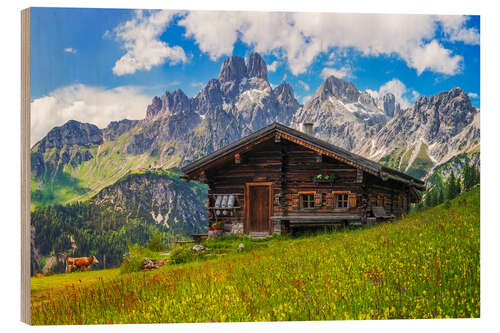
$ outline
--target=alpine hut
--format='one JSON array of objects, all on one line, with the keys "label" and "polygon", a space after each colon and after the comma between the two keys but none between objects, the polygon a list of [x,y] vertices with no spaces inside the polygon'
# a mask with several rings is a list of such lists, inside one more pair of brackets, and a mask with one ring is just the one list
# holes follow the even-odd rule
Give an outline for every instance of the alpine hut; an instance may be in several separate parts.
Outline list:
[{"label": "alpine hut", "polygon": [[208,206],[209,228],[221,229],[227,234],[247,234],[253,236],[266,236],[271,234],[288,232],[294,228],[371,223],[377,220],[398,218],[409,210],[410,204],[418,202],[425,187],[423,181],[375,162],[312,136],[312,124],[304,124],[305,133],[278,123],[274,123],[187,165],[182,168],[187,180],[195,180],[208,185]]}]

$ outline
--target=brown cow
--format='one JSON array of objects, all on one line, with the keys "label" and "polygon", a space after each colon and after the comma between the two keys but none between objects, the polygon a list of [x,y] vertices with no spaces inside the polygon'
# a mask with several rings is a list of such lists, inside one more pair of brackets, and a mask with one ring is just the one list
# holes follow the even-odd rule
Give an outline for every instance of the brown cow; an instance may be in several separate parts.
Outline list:
[{"label": "brown cow", "polygon": [[99,263],[99,262],[95,256],[90,256],[92,257],[82,257],[76,258],[68,257],[66,261],[66,273],[71,272],[73,268],[76,268],[82,270],[88,270],[92,268],[92,264],[96,264]]}]

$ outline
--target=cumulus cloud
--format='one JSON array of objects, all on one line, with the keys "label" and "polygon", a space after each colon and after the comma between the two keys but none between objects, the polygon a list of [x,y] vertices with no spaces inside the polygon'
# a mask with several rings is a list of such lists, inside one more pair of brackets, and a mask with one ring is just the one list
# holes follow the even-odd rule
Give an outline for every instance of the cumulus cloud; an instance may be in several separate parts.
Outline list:
[{"label": "cumulus cloud", "polygon": [[479,45],[480,41],[480,37],[479,33],[476,28],[467,28],[466,24],[467,18],[463,16],[453,15],[443,15],[437,17],[442,27],[442,29],[445,35],[450,41],[454,42],[458,41],[463,42],[466,44],[475,45]]},{"label": "cumulus cloud", "polygon": [[470,98],[474,98],[475,99],[479,97],[479,96],[478,94],[473,92],[469,92],[468,95]]},{"label": "cumulus cloud", "polygon": [[31,103],[31,145],[35,144],[50,131],[53,127],[62,125],[69,120],[75,120],[94,124],[101,128],[106,127],[110,121],[125,119],[140,119],[144,118],[147,105],[151,102],[152,96],[145,95],[140,88],[127,86],[119,87],[111,89],[105,89],[81,84],[77,84],[57,89],[48,95],[35,99]]},{"label": "cumulus cloud", "polygon": [[76,54],[77,52],[77,50],[73,48],[69,47],[68,48],[64,48],[64,52],[69,53]]},{"label": "cumulus cloud", "polygon": [[411,106],[416,100],[420,95],[417,91],[406,87],[406,85],[398,79],[394,78],[384,84],[376,91],[368,89],[367,92],[376,97],[383,97],[385,94],[390,93],[394,94],[397,103],[399,103],[403,109]]},{"label": "cumulus cloud", "polygon": [[451,51],[444,48],[435,40],[434,40],[422,47],[412,50],[407,61],[410,65],[412,67],[416,69],[419,75],[424,71],[428,69],[434,72],[450,75],[454,75],[461,71],[461,64],[463,60],[463,57],[458,55],[452,56]]},{"label": "cumulus cloud", "polygon": [[145,70],[149,71],[152,67],[160,65],[168,62],[172,65],[189,62],[183,48],[176,46],[170,46],[159,39],[160,35],[164,32],[177,12],[161,10],[163,11],[145,12],[138,9],[134,18],[119,25],[111,32],[107,31],[104,36],[107,37],[113,37],[116,41],[120,42],[122,47],[127,52],[114,64],[113,73],[119,76],[127,74],[132,74],[139,70]]},{"label": "cumulus cloud", "polygon": [[320,76],[324,79],[325,79],[332,75],[338,78],[345,78],[352,77],[352,73],[350,68],[346,66],[344,66],[340,68],[339,69],[326,67],[322,70]]},{"label": "cumulus cloud", "polygon": [[267,65],[267,71],[270,72],[274,72],[276,71],[279,64],[279,62],[277,61],[273,61],[271,64]]},{"label": "cumulus cloud", "polygon": [[301,80],[298,80],[298,82],[302,87],[305,91],[309,91],[310,89],[309,83],[308,85],[306,82],[305,82]]},{"label": "cumulus cloud", "polygon": [[458,73],[461,68],[462,57],[454,54],[435,39],[437,28],[441,25],[450,41],[460,41],[473,44],[477,42],[478,33],[473,29],[467,29],[465,25],[467,17],[460,17],[454,22],[448,17],[425,15],[396,15],[313,13],[240,12],[193,12],[189,12],[178,24],[186,28],[186,37],[193,38],[201,50],[215,60],[222,56],[231,56],[234,44],[238,39],[262,53],[277,53],[286,59],[292,73],[297,75],[305,72],[319,54],[330,52],[332,48],[343,50],[350,48],[357,50],[364,56],[395,55],[407,63],[410,68],[416,69],[419,74],[426,70],[450,75]]}]

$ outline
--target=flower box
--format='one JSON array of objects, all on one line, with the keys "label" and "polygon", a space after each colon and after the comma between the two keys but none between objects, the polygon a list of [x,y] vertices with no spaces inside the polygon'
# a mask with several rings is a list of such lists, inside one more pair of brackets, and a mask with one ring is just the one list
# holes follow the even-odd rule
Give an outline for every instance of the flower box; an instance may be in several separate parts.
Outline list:
[{"label": "flower box", "polygon": [[211,226],[211,230],[223,230],[224,226],[225,225],[219,224],[221,225],[213,225]]},{"label": "flower box", "polygon": [[325,172],[321,173],[314,173],[312,174],[313,178],[313,181],[316,183],[325,183],[330,184],[334,182],[335,177],[333,173],[328,173]]},{"label": "flower box", "polygon": [[334,178],[332,179],[319,179],[315,178],[313,179],[315,183],[327,183],[329,184],[334,183]]}]

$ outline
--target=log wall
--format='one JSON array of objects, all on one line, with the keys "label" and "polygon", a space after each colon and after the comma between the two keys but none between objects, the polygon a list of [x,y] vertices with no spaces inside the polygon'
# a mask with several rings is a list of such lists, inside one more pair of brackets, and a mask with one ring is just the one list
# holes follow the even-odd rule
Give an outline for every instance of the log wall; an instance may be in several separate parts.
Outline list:
[{"label": "log wall", "polygon": [[[278,141],[273,138],[255,146],[249,151],[235,155],[234,159],[229,159],[222,165],[207,170],[206,175],[209,188],[209,199],[211,194],[245,194],[245,183],[271,182],[272,195],[272,216],[319,215],[357,215],[362,222],[370,212],[372,206],[383,206],[387,214],[393,214],[398,217],[403,213],[407,212],[409,207],[409,189],[396,181],[385,181],[375,176],[332,158],[325,156],[282,138]],[[240,232],[246,224],[243,206],[242,210],[225,219],[226,232]],[[314,208],[310,209],[302,208],[300,195],[304,193],[314,194]],[[334,183],[319,183],[314,181],[313,175],[318,173],[334,175]],[[336,195],[341,193],[348,194],[349,208],[336,208]],[[214,223],[214,214],[209,211],[210,224]],[[271,231],[280,232],[281,226],[277,225],[273,227]],[[209,206],[213,206],[213,202],[209,202]]]}]

